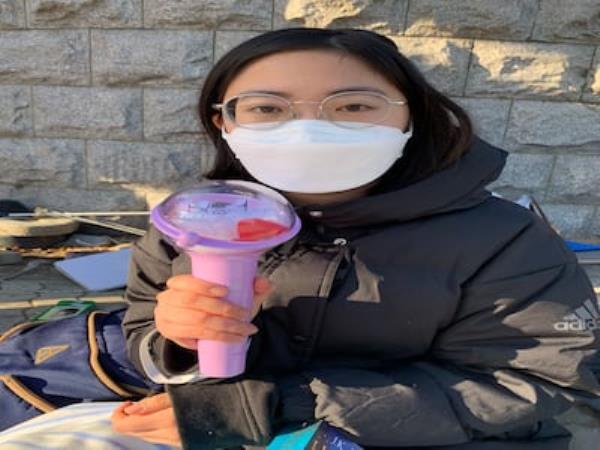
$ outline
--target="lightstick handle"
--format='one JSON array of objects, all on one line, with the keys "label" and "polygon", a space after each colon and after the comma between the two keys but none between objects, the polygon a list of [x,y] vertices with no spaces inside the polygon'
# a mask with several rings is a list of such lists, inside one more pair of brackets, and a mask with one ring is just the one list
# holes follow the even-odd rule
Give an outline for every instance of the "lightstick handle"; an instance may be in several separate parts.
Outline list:
[{"label": "lightstick handle", "polygon": [[[235,254],[204,252],[190,252],[192,275],[197,278],[213,283],[219,284],[227,287],[229,291],[226,300],[249,310],[253,305],[254,291],[253,287],[260,253],[251,253]],[[212,340],[201,340],[197,342],[200,372],[203,376],[224,378],[236,376],[244,372],[248,345],[248,338],[240,343],[230,343]]]}]

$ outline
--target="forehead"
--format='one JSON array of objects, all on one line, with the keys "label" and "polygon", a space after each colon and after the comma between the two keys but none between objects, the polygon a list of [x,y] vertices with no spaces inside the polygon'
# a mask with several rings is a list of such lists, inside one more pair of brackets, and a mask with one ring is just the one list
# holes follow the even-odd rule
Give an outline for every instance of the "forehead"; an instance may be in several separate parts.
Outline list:
[{"label": "forehead", "polygon": [[277,53],[260,58],[244,67],[234,78],[226,89],[225,98],[245,92],[252,91],[276,91],[287,93],[289,97],[296,97],[304,99],[319,98],[341,89],[359,86],[376,88],[391,96],[399,94],[400,90],[380,73],[358,57],[340,51],[330,50],[298,50]]}]

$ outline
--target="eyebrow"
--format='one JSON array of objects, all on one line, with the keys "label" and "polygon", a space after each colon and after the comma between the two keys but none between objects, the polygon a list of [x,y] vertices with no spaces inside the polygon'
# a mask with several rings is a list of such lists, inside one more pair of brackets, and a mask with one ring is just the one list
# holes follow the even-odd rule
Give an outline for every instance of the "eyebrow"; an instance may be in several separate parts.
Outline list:
[{"label": "eyebrow", "polygon": [[[326,96],[334,95],[343,92],[352,91],[373,92],[378,93],[384,95],[389,95],[380,89],[368,86],[350,86],[330,91]],[[257,90],[250,90],[241,92],[236,95],[245,94],[263,94],[276,95],[281,97],[288,98],[293,96],[289,93],[281,91],[274,91],[259,89]]]}]

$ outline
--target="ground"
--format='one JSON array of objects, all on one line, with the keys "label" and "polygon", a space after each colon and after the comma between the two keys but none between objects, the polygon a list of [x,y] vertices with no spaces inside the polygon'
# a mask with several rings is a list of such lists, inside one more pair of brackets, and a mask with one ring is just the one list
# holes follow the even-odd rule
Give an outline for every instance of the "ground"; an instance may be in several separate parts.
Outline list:
[{"label": "ground", "polygon": [[35,260],[43,262],[28,271],[22,271],[27,268],[27,263],[15,265],[0,265],[0,333],[14,324],[33,317],[62,299],[83,299],[96,301],[103,309],[125,305],[122,290],[97,293],[86,292],[83,288],[72,282],[53,268],[51,259],[46,260]]}]

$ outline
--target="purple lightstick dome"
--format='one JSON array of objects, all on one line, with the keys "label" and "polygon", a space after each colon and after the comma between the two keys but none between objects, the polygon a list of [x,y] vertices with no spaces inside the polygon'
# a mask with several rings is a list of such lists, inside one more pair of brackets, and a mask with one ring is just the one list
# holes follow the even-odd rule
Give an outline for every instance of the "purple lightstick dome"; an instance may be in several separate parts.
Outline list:
[{"label": "purple lightstick dome", "polygon": [[239,180],[206,181],[194,187],[175,192],[154,208],[151,213],[151,220],[158,230],[177,246],[185,250],[212,249],[219,251],[261,251],[266,248],[273,247],[288,240],[298,232],[301,226],[300,220],[288,200],[277,192],[260,184]]}]

